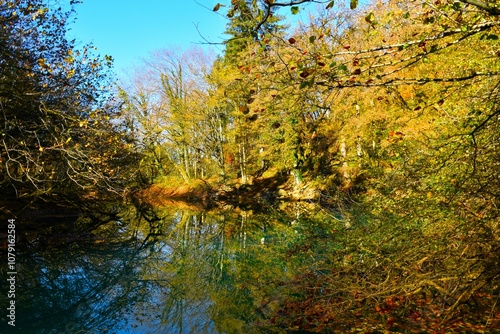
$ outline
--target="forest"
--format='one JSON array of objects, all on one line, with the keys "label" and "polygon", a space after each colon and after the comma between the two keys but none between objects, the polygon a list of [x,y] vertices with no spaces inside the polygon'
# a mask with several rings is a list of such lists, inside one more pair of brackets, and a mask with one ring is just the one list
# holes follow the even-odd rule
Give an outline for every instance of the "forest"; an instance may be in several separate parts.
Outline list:
[{"label": "forest", "polygon": [[[266,324],[289,331],[333,332],[332,328],[360,328],[361,333],[380,323],[385,330],[464,331],[491,331],[500,329],[500,43],[500,2],[496,0],[375,0],[371,1],[273,0],[235,0],[212,4],[212,14],[227,17],[226,37],[220,56],[194,48],[186,50],[163,49],[151,54],[129,79],[114,80],[111,56],[100,56],[92,45],[80,46],[65,36],[80,2],[72,0],[69,11],[46,0],[0,0],[0,210],[6,216],[49,204],[92,211],[108,202],[159,206],[163,197],[215,206],[222,200],[233,203],[249,200],[270,205],[283,200],[316,203],[331,219],[323,222],[329,234],[305,239],[284,252],[290,256],[307,253],[313,247],[323,247],[329,256],[301,269],[302,273],[273,284],[289,297],[278,296],[269,307],[261,307]],[[309,20],[290,28],[290,17],[310,9]]]}]

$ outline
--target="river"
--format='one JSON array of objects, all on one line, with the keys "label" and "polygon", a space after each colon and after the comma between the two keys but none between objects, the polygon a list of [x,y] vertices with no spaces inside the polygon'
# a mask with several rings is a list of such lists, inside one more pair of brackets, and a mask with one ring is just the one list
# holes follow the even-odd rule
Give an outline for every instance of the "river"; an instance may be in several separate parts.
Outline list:
[{"label": "river", "polygon": [[[129,206],[114,209],[113,215],[98,213],[86,216],[27,218],[17,221],[16,268],[16,328],[7,327],[7,333],[259,333],[281,332],[290,327],[276,321],[275,315],[281,313],[280,308],[297,293],[287,288],[287,283],[305,271],[322,271],[326,242],[331,248],[333,240],[326,237],[339,223],[315,204],[284,202],[271,207],[258,206],[241,208],[229,206],[206,210],[184,203],[175,203],[159,208]],[[2,326],[8,321],[2,313]]]}]

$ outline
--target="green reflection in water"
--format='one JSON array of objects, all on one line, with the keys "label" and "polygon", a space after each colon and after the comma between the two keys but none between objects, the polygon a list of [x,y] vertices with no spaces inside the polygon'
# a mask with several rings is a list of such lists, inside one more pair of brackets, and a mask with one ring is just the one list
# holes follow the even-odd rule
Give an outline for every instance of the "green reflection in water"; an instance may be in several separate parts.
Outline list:
[{"label": "green reflection in water", "polygon": [[199,211],[191,208],[167,207],[156,210],[129,208],[108,221],[95,223],[95,219],[78,219],[24,233],[20,231],[18,258],[17,333],[260,333],[280,330],[270,328],[266,314],[275,313],[288,296],[283,283],[305,266],[317,266],[321,261],[321,252],[305,239],[320,237],[324,231],[321,221],[327,221],[325,216],[312,223],[304,214],[312,210],[294,203],[282,210],[268,208],[264,210],[243,210],[230,208],[226,210]]}]

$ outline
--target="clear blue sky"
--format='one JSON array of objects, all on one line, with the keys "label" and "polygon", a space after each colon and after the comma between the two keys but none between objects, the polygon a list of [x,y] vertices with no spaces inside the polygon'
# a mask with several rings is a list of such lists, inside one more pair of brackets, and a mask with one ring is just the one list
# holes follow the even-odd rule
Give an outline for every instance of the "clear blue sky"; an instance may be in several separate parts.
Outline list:
[{"label": "clear blue sky", "polygon": [[[118,75],[122,71],[138,63],[141,57],[147,57],[152,51],[164,48],[179,48],[186,49],[192,46],[201,46],[204,37],[212,42],[221,42],[224,37],[224,32],[227,19],[212,11],[213,6],[218,2],[211,0],[198,0],[198,4],[193,0],[85,0],[82,4],[76,5],[76,22],[70,25],[71,31],[67,34],[71,38],[75,38],[79,45],[92,42],[98,49],[98,53],[102,56],[106,54],[112,56],[115,60],[115,68]],[[202,47],[210,48],[217,52],[217,48],[206,45]],[[226,12],[221,10],[222,15]],[[222,45],[219,50],[223,50]]]},{"label": "clear blue sky", "polygon": [[[175,48],[186,49],[195,46],[211,49],[218,54],[224,50],[223,46],[210,46],[205,43],[204,38],[211,42],[220,43],[228,36],[223,34],[228,20],[225,15],[230,4],[230,0],[100,0],[83,0],[83,3],[76,6],[75,22],[70,25],[69,39],[75,38],[79,46],[90,43],[98,48],[98,52],[101,56],[108,55],[114,57],[115,71],[119,76],[139,63],[142,58],[146,58],[153,51],[165,48]],[[301,10],[299,15],[291,15],[289,7],[278,12],[285,15],[294,22],[307,17],[306,12]],[[216,12],[212,10],[218,2],[227,5]],[[310,10],[314,6],[307,6]]]}]

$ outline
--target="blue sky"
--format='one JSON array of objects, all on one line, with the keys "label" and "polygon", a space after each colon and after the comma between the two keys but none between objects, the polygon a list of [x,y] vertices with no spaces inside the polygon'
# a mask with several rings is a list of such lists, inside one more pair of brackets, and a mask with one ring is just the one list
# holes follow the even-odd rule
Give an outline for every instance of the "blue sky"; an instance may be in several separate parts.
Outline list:
[{"label": "blue sky", "polygon": [[[211,46],[204,43],[204,38],[211,42],[220,43],[227,37],[224,33],[228,20],[224,16],[227,12],[227,7],[223,7],[217,12],[212,12],[213,7],[219,2],[229,6],[230,0],[141,0],[83,0],[83,3],[76,6],[76,21],[70,25],[69,39],[75,38],[79,46],[90,43],[98,48],[98,52],[101,56],[108,55],[114,57],[115,72],[120,76],[135,65],[140,64],[141,58],[147,58],[151,52],[164,48],[187,49],[194,46],[210,49],[217,53],[223,52],[224,46]],[[296,21],[307,16],[302,9],[299,15],[291,15],[289,7],[281,10],[279,14],[287,14],[288,18]]]},{"label": "blue sky", "polygon": [[[193,0],[144,0],[140,1],[122,0],[85,0],[82,4],[76,5],[76,22],[70,25],[71,31],[67,34],[71,38],[75,38],[80,45],[91,43],[98,48],[98,53],[110,55],[115,59],[115,69],[118,74],[122,71],[140,62],[141,57],[147,57],[152,51],[164,48],[178,48],[185,49],[197,45],[217,51],[216,47],[201,44],[204,37],[213,42],[221,42],[224,37],[224,31],[227,20],[211,10],[218,1],[206,0],[198,0],[198,4]],[[224,49],[219,46],[219,51]],[[196,30],[197,25],[200,33]]]}]

